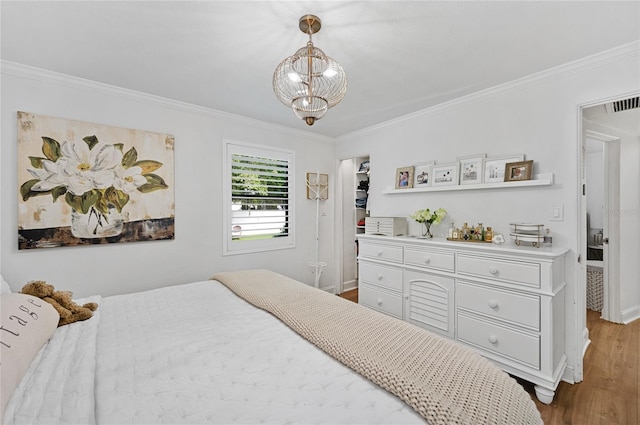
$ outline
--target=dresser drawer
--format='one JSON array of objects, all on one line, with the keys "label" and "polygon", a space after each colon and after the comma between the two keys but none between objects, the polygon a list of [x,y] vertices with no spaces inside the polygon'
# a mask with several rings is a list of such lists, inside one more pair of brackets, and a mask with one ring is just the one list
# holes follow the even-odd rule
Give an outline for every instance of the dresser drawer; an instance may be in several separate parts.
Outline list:
[{"label": "dresser drawer", "polygon": [[521,363],[539,370],[540,368],[540,341],[538,336],[519,332],[484,321],[480,319],[470,317],[463,314],[458,314],[457,319],[458,327],[457,334],[459,340],[482,349]]},{"label": "dresser drawer", "polygon": [[403,315],[403,303],[401,294],[393,294],[382,291],[365,284],[363,285],[359,285],[358,298],[359,304],[382,312],[395,317],[402,319]]},{"label": "dresser drawer", "polygon": [[409,248],[405,248],[404,257],[404,262],[405,264],[442,270],[452,272],[454,271],[454,254],[451,252],[439,252],[430,250],[426,250]]},{"label": "dresser drawer", "polygon": [[540,297],[533,295],[528,295],[513,293],[471,284],[469,284],[458,281],[456,293],[458,307],[516,324],[528,327],[536,331],[540,330]]},{"label": "dresser drawer", "polygon": [[403,287],[403,271],[397,268],[365,262],[360,263],[359,279],[363,282],[370,283],[401,292]]},{"label": "dresser drawer", "polygon": [[540,264],[534,263],[510,261],[509,260],[495,259],[488,257],[478,257],[459,254],[457,260],[457,273],[500,280],[531,287],[540,288]]},{"label": "dresser drawer", "polygon": [[403,259],[403,250],[402,246],[396,246],[361,243],[359,247],[359,254],[363,257],[374,258],[387,261],[402,263]]}]

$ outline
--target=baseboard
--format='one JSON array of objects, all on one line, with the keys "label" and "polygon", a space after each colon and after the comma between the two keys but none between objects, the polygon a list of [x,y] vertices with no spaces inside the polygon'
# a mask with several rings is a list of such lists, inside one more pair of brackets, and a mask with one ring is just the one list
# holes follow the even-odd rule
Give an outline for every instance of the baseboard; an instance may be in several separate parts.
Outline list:
[{"label": "baseboard", "polygon": [[635,306],[633,307],[625,310],[621,312],[622,314],[622,321],[624,324],[628,324],[640,318],[640,306]]},{"label": "baseboard", "polygon": [[344,282],[343,285],[343,292],[359,288],[358,287],[358,281],[356,280],[350,280],[352,281]]},{"label": "baseboard", "polygon": [[589,337],[589,332],[588,328],[585,327],[583,331],[583,346],[582,357],[583,359],[585,355],[588,347],[590,345],[591,341]]}]

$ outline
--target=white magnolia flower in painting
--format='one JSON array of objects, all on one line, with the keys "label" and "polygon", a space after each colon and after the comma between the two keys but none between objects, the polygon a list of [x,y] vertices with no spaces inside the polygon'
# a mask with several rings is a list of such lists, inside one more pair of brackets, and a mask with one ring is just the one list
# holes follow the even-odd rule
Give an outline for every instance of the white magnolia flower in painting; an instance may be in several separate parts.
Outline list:
[{"label": "white magnolia flower in painting", "polygon": [[42,168],[30,168],[26,170],[39,181],[32,186],[31,190],[40,192],[44,191],[48,191],[56,187],[66,185],[67,177],[64,173],[64,165],[62,160],[55,162],[48,160],[42,160]]},{"label": "white magnolia flower in painting", "polygon": [[64,172],[68,179],[65,185],[68,191],[76,195],[81,195],[93,189],[104,189],[113,185],[115,174],[114,170],[120,163],[122,159],[122,152],[111,145],[100,142],[92,149],[83,141],[75,141],[71,142],[65,142],[61,147],[62,158],[58,161],[62,161],[65,165]]},{"label": "white magnolia flower in painting", "polygon": [[142,168],[138,166],[133,166],[129,168],[119,167],[115,170],[115,178],[113,184],[114,188],[120,190],[125,193],[130,194],[136,191],[141,186],[147,183],[147,179],[142,174]]},{"label": "white magnolia flower in painting", "polygon": [[169,188],[163,178],[153,172],[164,165],[160,162],[147,159],[140,160],[134,146],[125,152],[123,144],[109,144],[100,142],[95,135],[85,137],[81,140],[61,143],[50,137],[43,136],[42,152],[44,157],[28,156],[33,168],[26,169],[34,178],[23,183],[19,189],[24,202],[31,197],[50,194],[54,202],[61,197],[75,211],[85,214],[91,212],[105,216],[113,207],[120,213],[130,199],[130,195],[136,192],[144,194],[157,190]]}]

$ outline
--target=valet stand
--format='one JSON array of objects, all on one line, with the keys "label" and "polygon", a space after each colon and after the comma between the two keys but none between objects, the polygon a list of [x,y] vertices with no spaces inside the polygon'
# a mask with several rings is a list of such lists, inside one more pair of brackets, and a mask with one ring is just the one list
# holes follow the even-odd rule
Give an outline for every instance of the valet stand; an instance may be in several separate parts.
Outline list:
[{"label": "valet stand", "polygon": [[317,172],[315,173],[307,173],[306,177],[307,199],[315,200],[316,204],[315,237],[315,261],[309,263],[309,265],[313,270],[315,279],[314,284],[316,288],[319,288],[319,283],[323,268],[328,264],[319,261],[319,230],[320,208],[320,201],[328,199],[328,175]]}]

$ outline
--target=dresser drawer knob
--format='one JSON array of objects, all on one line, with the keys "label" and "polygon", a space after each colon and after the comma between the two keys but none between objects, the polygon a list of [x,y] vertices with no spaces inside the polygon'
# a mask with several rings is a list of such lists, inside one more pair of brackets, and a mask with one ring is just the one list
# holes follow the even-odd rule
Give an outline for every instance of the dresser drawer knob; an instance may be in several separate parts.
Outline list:
[{"label": "dresser drawer knob", "polygon": [[383,277],[384,276],[380,273],[379,275],[378,273],[377,279],[380,281],[382,281]]},{"label": "dresser drawer knob", "polygon": [[497,301],[493,300],[490,300],[488,304],[490,308],[495,309],[499,306],[498,305]]},{"label": "dresser drawer knob", "polygon": [[377,252],[377,256],[380,256],[378,257],[382,256],[383,253],[382,250],[380,250]]},{"label": "dresser drawer knob", "polygon": [[489,269],[490,274],[494,275],[498,274],[498,270],[495,266],[491,266]]},{"label": "dresser drawer knob", "polygon": [[380,298],[378,298],[376,302],[378,306],[382,305],[382,299]]},{"label": "dresser drawer knob", "polygon": [[424,263],[427,264],[431,263],[430,262],[430,258],[429,257],[425,257],[424,259]]},{"label": "dresser drawer knob", "polygon": [[496,344],[498,341],[497,337],[493,335],[490,335],[488,338],[489,342],[492,344]]}]

